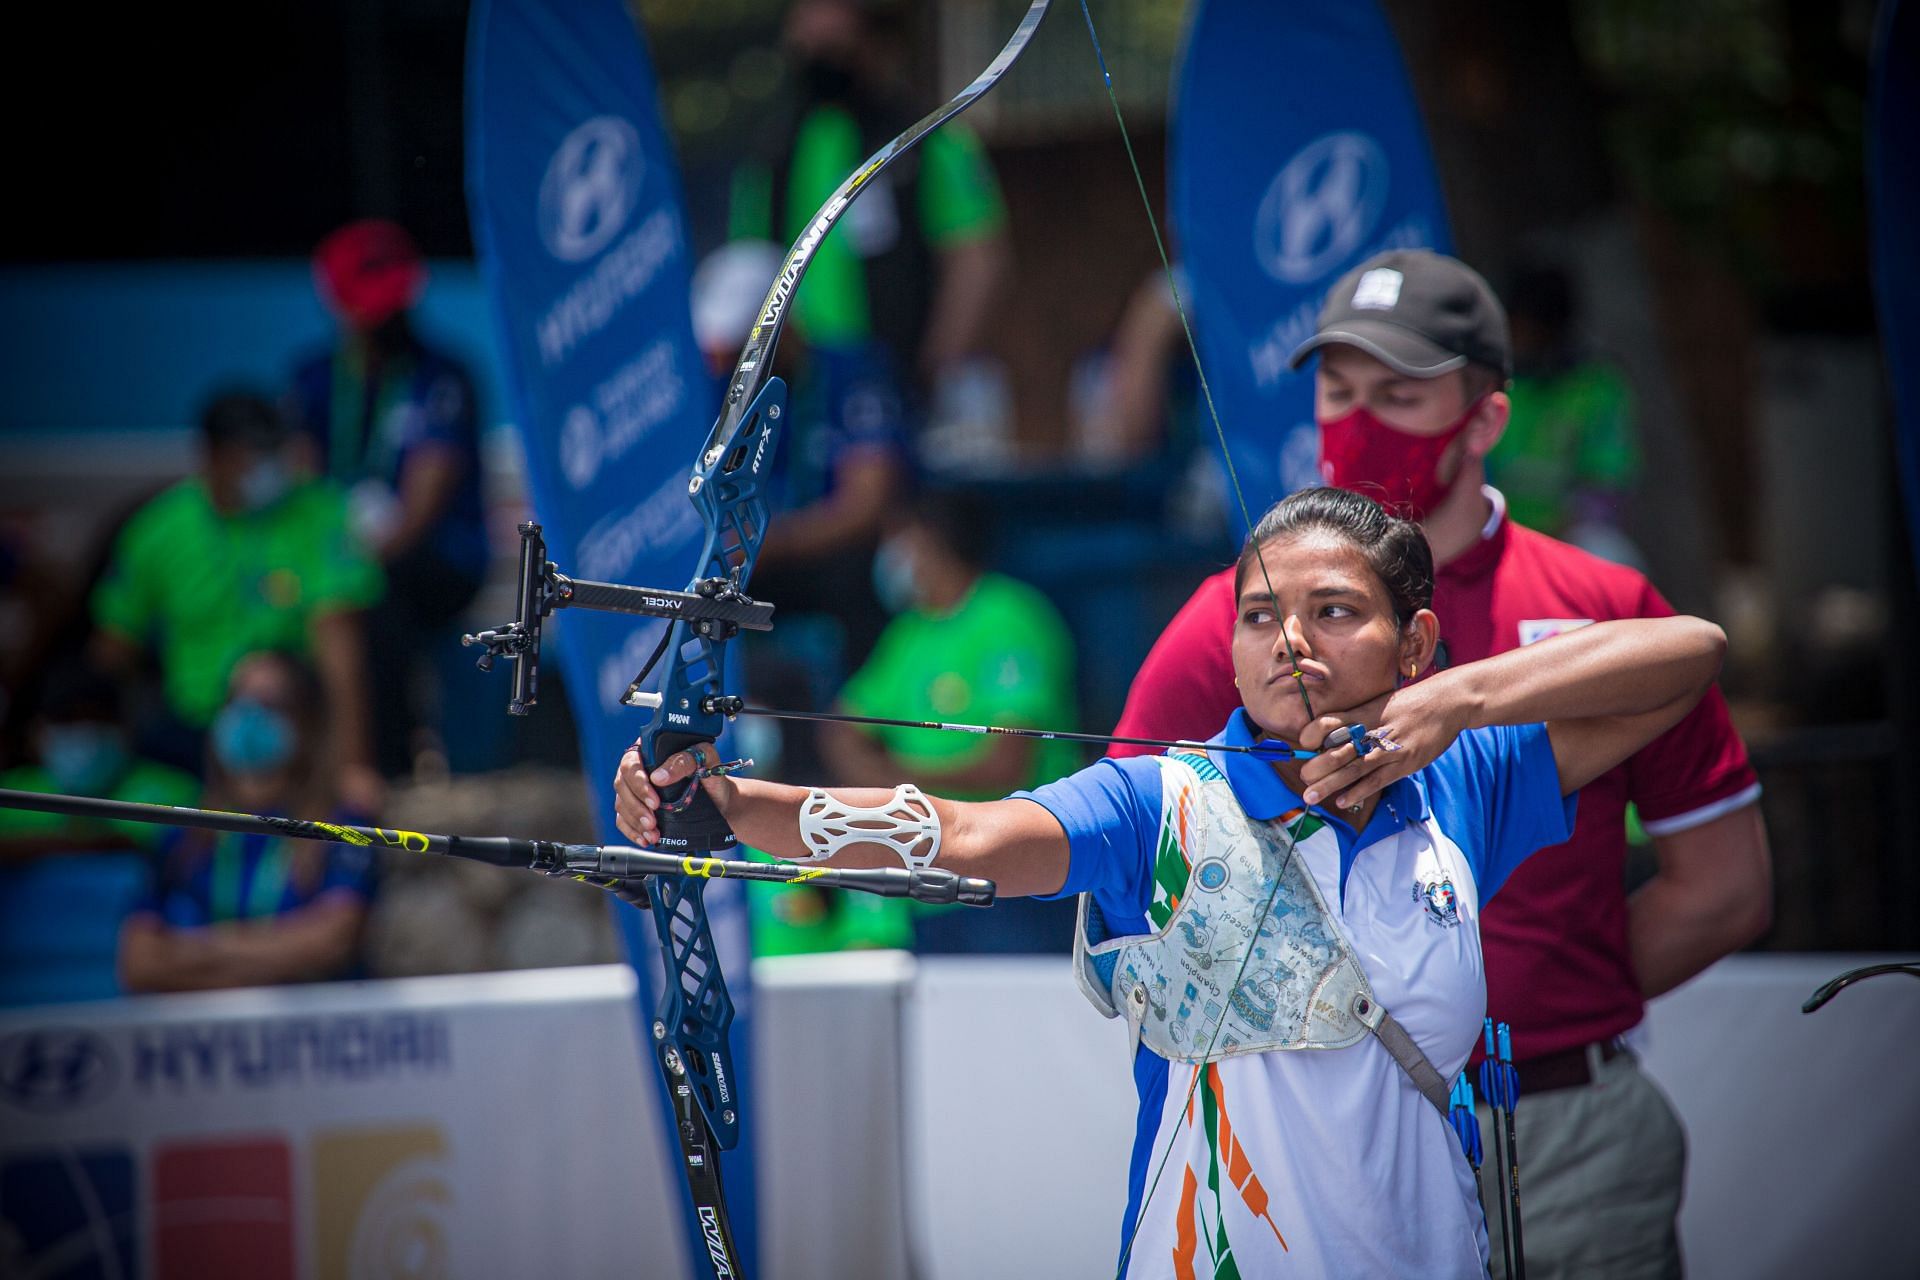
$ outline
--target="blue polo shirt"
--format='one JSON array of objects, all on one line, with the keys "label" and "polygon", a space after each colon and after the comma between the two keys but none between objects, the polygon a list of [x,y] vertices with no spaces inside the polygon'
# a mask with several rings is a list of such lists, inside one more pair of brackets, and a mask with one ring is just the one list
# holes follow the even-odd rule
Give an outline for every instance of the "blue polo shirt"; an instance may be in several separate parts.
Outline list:
[{"label": "blue polo shirt", "polygon": [[[1450,1128],[1378,1042],[1369,1037],[1341,1049],[1242,1053],[1206,1065],[1171,1063],[1142,1045],[1133,1062],[1139,1105],[1122,1239],[1131,1242],[1123,1275],[1157,1276],[1206,1265],[1206,1256],[1233,1256],[1241,1274],[1485,1276],[1486,1238],[1473,1178]],[[1378,1002],[1393,1014],[1446,1079],[1461,1071],[1476,1041],[1487,998],[1477,924],[1485,901],[1533,850],[1565,841],[1574,819],[1576,798],[1564,797],[1544,724],[1469,730],[1434,763],[1387,787],[1364,828],[1355,830],[1337,810],[1305,807],[1268,761],[1238,751],[1207,754],[1252,819],[1287,819],[1297,857],[1359,961]],[[1186,889],[1184,860],[1161,847],[1163,766],[1153,757],[1108,760],[1020,796],[1047,807],[1069,835],[1071,861],[1062,894],[1090,893],[1110,936],[1147,936]],[[1257,740],[1253,725],[1241,710],[1211,743],[1244,747]]]},{"label": "blue polo shirt", "polygon": [[[373,896],[376,879],[375,857],[368,848],[343,843],[326,845],[268,835],[208,832],[180,842],[159,862],[149,891],[133,911],[158,916],[169,927],[187,929],[288,915],[330,895],[347,894],[364,906]],[[356,822],[357,816],[336,816],[335,821]]]},{"label": "blue polo shirt", "polygon": [[779,441],[768,485],[775,510],[795,511],[829,497],[840,487],[842,469],[858,456],[906,456],[906,429],[901,392],[885,351],[870,342],[849,348],[817,347],[809,348],[804,369],[791,388],[787,426]]},{"label": "blue polo shirt", "polygon": [[368,386],[364,372],[342,349],[323,353],[301,363],[293,374],[288,400],[298,425],[312,437],[325,473],[347,490],[370,478],[398,493],[409,458],[425,448],[451,451],[462,463],[461,475],[448,507],[424,540],[447,564],[477,579],[485,573],[489,555],[484,508],[477,394],[470,374],[460,362],[416,339],[386,370],[378,385]]}]

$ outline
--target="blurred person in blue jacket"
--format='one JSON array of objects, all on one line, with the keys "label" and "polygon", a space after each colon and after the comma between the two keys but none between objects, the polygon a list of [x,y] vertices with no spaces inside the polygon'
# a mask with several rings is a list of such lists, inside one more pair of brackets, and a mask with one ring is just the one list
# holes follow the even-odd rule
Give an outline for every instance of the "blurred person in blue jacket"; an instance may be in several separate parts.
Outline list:
[{"label": "blurred person in blue jacket", "polygon": [[[364,847],[267,836],[193,830],[182,832],[155,866],[149,892],[122,926],[119,957],[122,980],[129,991],[174,991],[313,981],[354,976],[361,932],[374,886],[374,855]],[[341,804],[322,749],[322,693],[310,667],[284,652],[266,651],[246,657],[234,671],[228,697],[209,733],[208,807],[363,824],[367,818]]]},{"label": "blurred person in blue jacket", "polygon": [[482,494],[478,417],[474,381],[464,364],[421,339],[410,317],[427,284],[427,266],[410,234],[394,222],[369,218],[339,228],[319,244],[312,259],[316,289],[340,328],[335,345],[297,365],[289,393],[289,409],[307,444],[310,465],[348,490],[355,530],[386,572],[390,590],[367,615],[377,768],[389,778],[409,772],[416,752],[415,731],[430,714],[417,692],[434,687],[429,658],[435,646],[452,644],[455,620],[481,586],[489,560]]}]

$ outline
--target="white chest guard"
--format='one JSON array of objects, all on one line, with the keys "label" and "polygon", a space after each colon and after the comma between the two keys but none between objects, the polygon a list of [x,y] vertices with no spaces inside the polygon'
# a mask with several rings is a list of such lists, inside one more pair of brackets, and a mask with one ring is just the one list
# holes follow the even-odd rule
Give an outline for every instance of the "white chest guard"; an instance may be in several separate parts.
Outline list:
[{"label": "white chest guard", "polygon": [[[1374,998],[1365,973],[1325,903],[1312,875],[1280,822],[1249,819],[1219,769],[1202,757],[1184,754],[1157,758],[1163,786],[1158,858],[1179,857],[1191,871],[1164,928],[1145,936],[1108,937],[1105,921],[1089,895],[1081,894],[1075,944],[1075,975],[1084,994],[1107,1017],[1125,1016],[1134,1038],[1167,1060],[1198,1063],[1255,1052],[1344,1048],[1374,1033],[1443,1115],[1447,1108],[1447,1087],[1420,1049]],[[1309,813],[1291,823],[1292,841],[1336,840],[1334,832]]]}]

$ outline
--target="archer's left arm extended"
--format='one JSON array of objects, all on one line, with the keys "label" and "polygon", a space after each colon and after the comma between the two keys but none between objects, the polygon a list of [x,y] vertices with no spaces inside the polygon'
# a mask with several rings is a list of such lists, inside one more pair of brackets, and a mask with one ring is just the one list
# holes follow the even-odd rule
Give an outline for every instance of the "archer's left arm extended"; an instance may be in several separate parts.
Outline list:
[{"label": "archer's left arm extended", "polygon": [[[965,876],[994,879],[1001,896],[1054,893],[1064,885],[1068,869],[1069,841],[1057,819],[1041,805],[1020,798],[968,804],[913,792],[907,804],[898,803],[899,791],[877,788],[837,788],[827,791],[737,777],[707,776],[700,783],[742,843],[785,860],[810,860],[818,849],[803,836],[803,814],[811,803],[817,813],[823,796],[836,813],[863,809],[890,816],[809,823],[815,829],[867,830],[895,836],[892,841],[850,839],[822,861],[842,867],[869,868],[902,866],[904,847],[929,848],[925,842],[913,843],[909,826],[923,823],[937,843],[931,865]],[[636,752],[630,750],[623,758],[614,784],[618,827],[642,849],[656,843],[662,819],[659,790],[692,776],[697,766],[690,751],[673,754],[649,777]]]}]

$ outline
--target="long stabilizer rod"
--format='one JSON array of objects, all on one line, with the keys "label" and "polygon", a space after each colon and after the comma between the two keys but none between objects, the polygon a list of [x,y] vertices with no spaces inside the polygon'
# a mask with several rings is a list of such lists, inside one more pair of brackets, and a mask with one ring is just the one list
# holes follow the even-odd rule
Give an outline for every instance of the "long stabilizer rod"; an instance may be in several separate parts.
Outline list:
[{"label": "long stabilizer rod", "polygon": [[91,818],[286,837],[466,858],[498,866],[532,869],[548,875],[577,878],[606,887],[654,876],[688,876],[735,879],[852,890],[943,905],[991,906],[996,892],[992,881],[960,876],[943,869],[860,869],[676,855],[629,847],[576,844],[512,837],[447,835],[310,820],[5,789],[0,789],[0,807]]}]

